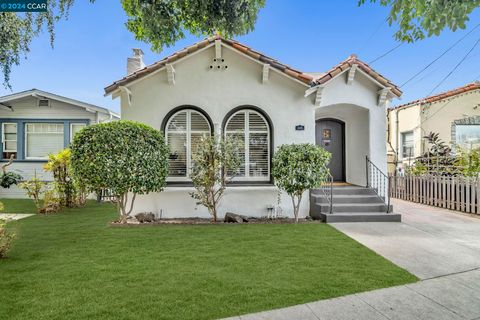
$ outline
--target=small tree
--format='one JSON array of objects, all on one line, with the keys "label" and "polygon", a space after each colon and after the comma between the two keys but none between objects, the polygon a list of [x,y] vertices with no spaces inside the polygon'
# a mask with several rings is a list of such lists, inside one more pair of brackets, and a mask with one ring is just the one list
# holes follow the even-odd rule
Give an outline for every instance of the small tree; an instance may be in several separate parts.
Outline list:
[{"label": "small tree", "polygon": [[21,189],[25,190],[28,197],[32,199],[36,207],[38,213],[41,213],[43,207],[42,202],[42,196],[47,188],[47,184],[36,176],[36,172],[34,177],[29,180],[23,182],[18,185]]},{"label": "small tree", "polygon": [[303,193],[307,190],[319,187],[326,179],[328,170],[326,166],[330,160],[331,154],[322,148],[312,144],[292,144],[290,145],[281,145],[276,152],[273,158],[272,169],[272,175],[278,188],[284,191],[291,196],[293,205],[295,222],[298,222],[298,215]]},{"label": "small tree", "polygon": [[[120,220],[123,224],[132,211],[136,195],[162,191],[165,185],[168,172],[168,157],[169,151],[160,132],[146,125],[130,121],[117,121],[89,126],[76,134],[71,147],[72,154],[71,159],[72,171],[75,178],[87,187],[89,191],[108,189],[114,196],[120,216]],[[132,197],[128,199],[131,192]]]},{"label": "small tree", "polygon": [[75,199],[76,197],[76,192],[74,182],[71,176],[71,152],[69,148],[61,150],[58,154],[50,154],[48,161],[44,166],[45,170],[53,173],[53,175],[58,193],[60,202],[60,206],[73,207],[76,203]]},{"label": "small tree", "polygon": [[192,156],[193,163],[191,177],[195,190],[190,195],[201,204],[206,207],[211,215],[214,222],[217,222],[218,205],[223,195],[229,180],[233,178],[234,174],[238,169],[240,165],[239,149],[240,143],[236,140],[230,138],[220,139],[213,137],[203,137],[200,141]]},{"label": "small tree", "polygon": [[[15,238],[15,234],[8,231],[6,227],[6,221],[0,219],[0,259],[5,258],[7,254],[7,253],[10,249],[12,242]],[[3,210],[3,205],[2,208]]]}]

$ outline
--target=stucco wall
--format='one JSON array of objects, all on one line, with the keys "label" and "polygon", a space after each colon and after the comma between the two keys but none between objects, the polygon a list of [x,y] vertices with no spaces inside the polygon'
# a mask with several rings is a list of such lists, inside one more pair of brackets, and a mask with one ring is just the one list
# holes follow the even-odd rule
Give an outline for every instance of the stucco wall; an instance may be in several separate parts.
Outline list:
[{"label": "stucco wall", "polygon": [[380,88],[374,83],[361,73],[357,72],[352,84],[348,85],[346,81],[347,72],[328,82],[323,92],[320,106],[316,110],[316,119],[325,118],[333,118],[345,121],[346,175],[347,182],[357,185],[366,185],[365,160],[365,156],[369,156],[373,163],[385,173],[387,169],[386,150],[385,144],[386,136],[386,106],[378,106],[378,92]]},{"label": "stucco wall", "polygon": [[334,118],[345,122],[345,167],[346,181],[353,184],[364,186],[366,182],[365,175],[365,157],[369,152],[369,113],[367,109],[355,105],[347,104],[340,104],[323,107],[316,110],[316,120],[324,118]]},{"label": "stucco wall", "polygon": [[390,153],[398,153],[398,161],[408,162],[409,160],[412,161],[412,159],[403,158],[402,153],[402,133],[410,131],[413,131],[414,147],[412,158],[419,156],[422,152],[422,136],[424,136],[420,126],[421,116],[420,111],[420,107],[418,105],[410,107],[389,110],[389,124],[390,136],[389,134],[390,145],[387,146]]},{"label": "stucco wall", "polygon": [[[304,98],[304,93],[308,86],[298,83],[271,69],[267,83],[262,83],[262,65],[234,52],[232,48],[222,47],[222,57],[229,69],[209,69],[214,57],[214,48],[211,47],[175,64],[175,85],[168,84],[166,71],[163,70],[129,86],[132,93],[132,101],[129,107],[122,98],[122,119],[137,120],[160,130],[162,122],[169,111],[181,105],[193,105],[202,109],[209,115],[218,131],[228,112],[241,105],[253,105],[263,110],[273,122],[273,142],[274,148],[283,143],[315,143],[315,129],[313,101]],[[165,217],[180,217],[191,216],[208,217],[208,211],[200,206],[196,207],[195,202],[188,194],[193,189],[184,187],[168,187],[165,191],[138,197],[133,212],[151,211],[159,214],[161,209]],[[267,214],[267,206],[276,202],[276,188],[272,186],[262,186],[238,187],[229,187],[220,209],[220,216],[229,211],[259,216]],[[291,200],[285,196],[282,199],[282,206],[285,214],[292,214]],[[309,213],[308,194],[306,192],[300,214],[304,216]],[[305,131],[295,131],[295,125],[305,125]]]},{"label": "stucco wall", "polygon": [[[476,90],[430,104],[418,105],[389,110],[389,121],[390,139],[391,147],[387,144],[389,151],[393,153],[392,149],[399,152],[398,161],[403,165],[412,163],[414,159],[403,158],[401,152],[402,140],[401,136],[402,132],[410,131],[414,131],[414,153],[412,158],[418,157],[429,148],[422,137],[431,132],[439,133],[439,137],[448,144],[452,144],[451,133],[452,125],[453,121],[465,118],[467,116],[476,116],[480,115],[480,90]],[[398,119],[398,130],[397,127],[397,117]]]},{"label": "stucco wall", "polygon": [[448,143],[452,143],[451,134],[451,127],[454,120],[459,120],[468,117],[480,115],[480,90],[477,90],[459,95],[453,98],[433,103],[430,105],[423,106],[421,116],[421,124],[422,128],[425,133],[434,132],[439,133],[439,138]]}]

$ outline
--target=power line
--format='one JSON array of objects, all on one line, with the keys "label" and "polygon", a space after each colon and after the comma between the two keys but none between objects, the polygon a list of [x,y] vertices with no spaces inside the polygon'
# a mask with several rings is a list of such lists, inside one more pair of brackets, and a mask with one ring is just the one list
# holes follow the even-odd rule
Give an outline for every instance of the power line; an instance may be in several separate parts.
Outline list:
[{"label": "power line", "polygon": [[433,88],[427,96],[430,96],[446,79],[450,77],[450,76],[465,60],[468,56],[475,48],[480,42],[480,38],[479,38],[465,55],[455,66],[437,85]]},{"label": "power line", "polygon": [[363,44],[360,48],[359,50],[358,48],[358,53],[360,53],[366,46],[370,41],[378,32],[387,22],[388,20],[386,17],[376,28]]},{"label": "power line", "polygon": [[397,49],[398,48],[404,44],[403,42],[399,44],[386,52],[378,57],[369,62],[368,63],[368,64],[372,64],[377,61],[386,56]]},{"label": "power line", "polygon": [[435,112],[430,115],[426,117],[425,117],[423,121],[425,122],[427,121],[435,115],[444,108],[448,105],[453,101],[454,101],[453,99],[448,101],[447,102],[438,108]]},{"label": "power line", "polygon": [[444,51],[441,55],[436,58],[426,66],[410,78],[407,81],[400,85],[400,87],[402,87],[418,76],[418,75],[422,73],[437,61],[457,45],[469,35],[478,27],[480,26],[480,24],[475,25],[470,31],[458,40],[452,45]]}]

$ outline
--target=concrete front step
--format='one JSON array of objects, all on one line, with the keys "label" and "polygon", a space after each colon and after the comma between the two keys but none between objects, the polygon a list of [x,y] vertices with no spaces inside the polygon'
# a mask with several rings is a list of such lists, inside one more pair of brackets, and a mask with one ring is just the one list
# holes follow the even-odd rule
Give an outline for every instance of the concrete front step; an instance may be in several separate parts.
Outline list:
[{"label": "concrete front step", "polygon": [[331,214],[329,201],[321,189],[317,189],[311,190],[310,197],[310,215],[312,218],[322,220],[326,222],[389,222],[401,221],[401,215],[392,213],[393,209],[391,205],[387,214],[387,206],[377,194],[374,189],[356,186],[336,186],[332,188],[332,196],[333,202]]},{"label": "concrete front step", "polygon": [[[365,203],[384,204],[383,199],[379,198],[379,196],[375,194],[376,195],[333,195],[333,202],[341,204],[354,203]],[[312,194],[312,197],[317,204],[328,203],[329,200],[323,195],[317,194]]]},{"label": "concrete front step", "polygon": [[[333,213],[348,212],[378,212],[382,213],[387,211],[387,206],[383,203],[353,203],[341,204],[333,202],[332,209]],[[321,212],[329,212],[330,205],[327,203],[316,203],[315,205],[319,207]],[[390,207],[390,212],[392,209]]]},{"label": "concrete front step", "polygon": [[344,212],[340,213],[335,213],[331,214],[325,213],[320,213],[317,218],[327,223],[366,222],[401,222],[401,214],[392,213],[364,212],[361,213],[357,212]]},{"label": "concrete front step", "polygon": [[[334,195],[376,195],[375,190],[374,190],[370,188],[355,186],[337,186],[332,188],[333,194]],[[311,194],[319,194],[320,196],[324,192],[320,189],[313,189]]]}]

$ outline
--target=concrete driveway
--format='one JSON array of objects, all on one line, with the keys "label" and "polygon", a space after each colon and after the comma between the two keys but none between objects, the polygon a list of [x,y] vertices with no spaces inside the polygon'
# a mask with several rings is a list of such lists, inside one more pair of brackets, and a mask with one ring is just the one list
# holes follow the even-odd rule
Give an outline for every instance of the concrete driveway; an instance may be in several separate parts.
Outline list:
[{"label": "concrete driveway", "polygon": [[402,223],[343,223],[333,224],[334,227],[415,275],[421,279],[426,279],[475,269],[480,267],[480,218],[470,216],[443,209],[393,199],[394,211],[402,214]]},{"label": "concrete driveway", "polygon": [[239,320],[374,320],[411,319],[426,320],[457,319],[480,320],[480,219],[445,210],[393,199],[394,211],[401,213],[403,222],[371,223],[343,223],[333,224],[334,227],[388,259],[419,277],[422,281],[412,284],[377,290],[258,313],[229,318]]}]

